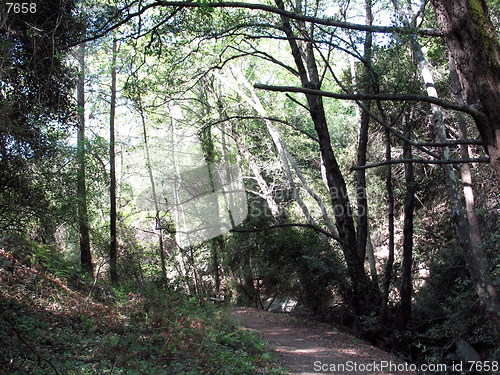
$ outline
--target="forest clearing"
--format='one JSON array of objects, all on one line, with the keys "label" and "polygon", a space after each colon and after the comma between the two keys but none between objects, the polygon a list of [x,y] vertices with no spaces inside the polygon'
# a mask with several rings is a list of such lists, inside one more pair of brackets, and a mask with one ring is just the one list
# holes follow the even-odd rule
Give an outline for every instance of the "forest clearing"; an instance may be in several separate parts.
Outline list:
[{"label": "forest clearing", "polygon": [[500,370],[500,2],[496,0],[261,0],[225,1],[195,0],[1,0],[0,13],[0,374],[275,374],[496,374]]}]

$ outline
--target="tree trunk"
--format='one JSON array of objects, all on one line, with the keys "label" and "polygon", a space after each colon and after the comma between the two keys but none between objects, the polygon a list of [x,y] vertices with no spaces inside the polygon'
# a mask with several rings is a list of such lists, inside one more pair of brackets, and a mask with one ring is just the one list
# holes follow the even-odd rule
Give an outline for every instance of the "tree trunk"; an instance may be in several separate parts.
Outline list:
[{"label": "tree trunk", "polygon": [[92,258],[90,248],[90,240],[86,196],[86,168],[85,164],[86,160],[85,153],[85,66],[85,54],[86,50],[84,42],[79,46],[78,59],[80,67],[80,73],[77,86],[77,102],[79,114],[79,118],[77,138],[77,157],[78,161],[77,184],[77,198],[78,212],[79,232],[80,250],[82,270],[87,274],[93,276],[93,271]]},{"label": "tree trunk", "polygon": [[370,234],[370,227],[368,228],[367,247],[367,257],[370,269],[371,279],[374,285],[379,286],[378,274],[377,269],[376,260]]},{"label": "tree trunk", "polygon": [[[392,179],[392,167],[389,163],[386,170],[386,180],[387,202],[388,206],[387,210],[388,224],[388,255],[385,268],[382,290],[382,300],[379,318],[380,323],[384,321],[387,313],[387,308],[393,271],[394,257],[394,197]],[[388,129],[385,130],[386,146],[386,160],[391,160],[391,144],[390,133]]]},{"label": "tree trunk", "polygon": [[[366,169],[360,169],[356,171],[357,193],[357,249],[358,255],[361,259],[365,259],[368,233],[368,202],[366,194]],[[369,113],[371,105],[371,101],[364,101],[362,110],[360,115],[357,160],[357,165],[361,166],[366,164],[367,157],[368,135],[370,117]],[[372,47],[373,42],[372,33],[367,31],[364,46],[364,65],[362,81],[362,89],[364,93],[368,93],[372,92],[371,73]],[[367,25],[373,25],[372,6],[372,0],[365,0],[366,18]]]},{"label": "tree trunk", "polygon": [[[216,160],[214,145],[211,126],[207,126],[201,130],[198,134],[205,161],[208,167],[211,192],[216,190],[216,185],[213,167]],[[224,240],[221,234],[211,240],[212,263],[215,285],[215,292],[220,292],[220,267],[218,250],[224,248]],[[214,204],[214,209],[220,216],[220,208],[218,199],[215,199]],[[203,102],[201,98],[199,102]]]},{"label": "tree trunk", "polygon": [[146,156],[146,164],[150,181],[152,192],[152,196],[155,209],[155,229],[158,230],[159,244],[159,252],[161,267],[162,275],[162,279],[167,280],[166,266],[165,253],[163,241],[163,230],[161,221],[160,216],[160,211],[154,178],[150,153],[147,133],[146,120],[144,114],[144,110],[142,106],[142,102],[141,97],[139,92],[137,99],[139,108],[139,112],[141,119],[143,134],[144,143]]},{"label": "tree trunk", "polygon": [[[481,236],[478,219],[475,209],[472,174],[471,166],[467,163],[462,163],[460,171],[465,201],[465,205],[469,228],[472,253],[478,260],[478,264],[485,270],[487,269],[486,256],[481,245]],[[496,289],[489,275],[485,274],[483,281],[485,290],[489,291],[489,296],[485,296],[490,301],[489,305],[485,303],[487,313],[490,317],[492,325],[500,323],[500,306]],[[453,59],[450,55],[450,79],[452,88],[458,102],[463,103],[464,101],[460,82]],[[460,138],[466,140],[467,138],[467,125],[463,117],[459,114],[458,121]],[[462,144],[460,147],[461,158],[469,158],[469,152],[468,145]],[[497,336],[497,340],[500,344],[500,329],[498,325],[495,329]]]},{"label": "tree trunk", "polygon": [[221,235],[216,238],[212,240],[212,252],[213,268],[215,283],[215,292],[220,292],[221,282],[221,267],[219,257],[219,253],[223,254],[225,246],[224,239]]},{"label": "tree trunk", "polygon": [[[366,175],[364,170],[363,173],[357,173],[358,207],[358,246],[360,246],[360,242],[366,242],[366,254],[370,268],[371,280],[378,288],[378,276],[374,251],[370,236],[370,231],[368,217],[368,205],[366,193]],[[359,105],[355,104],[355,108],[356,118],[359,125],[357,165],[366,165],[366,159],[368,139],[368,128],[370,117],[368,112],[371,107],[371,101],[363,101],[362,103],[365,109],[361,114],[362,109]],[[372,33],[368,32],[365,40],[364,51],[364,58],[365,64],[364,68],[363,87],[363,92],[372,92],[371,72],[373,37]],[[355,93],[358,92],[357,86],[356,67],[354,56],[350,55],[349,58],[352,81],[352,85]],[[366,0],[366,20],[368,24],[373,24],[372,5],[371,0]],[[366,229],[366,236],[359,234],[364,225]],[[362,254],[359,248],[358,253]],[[365,210],[360,209],[364,206]],[[366,241],[363,238],[366,237]]]},{"label": "tree trunk", "polygon": [[116,178],[115,145],[115,123],[116,101],[116,65],[117,43],[116,38],[113,38],[112,53],[111,78],[111,92],[110,115],[110,142],[109,146],[110,166],[110,240],[109,251],[110,273],[110,277],[112,284],[116,284],[118,281],[117,266],[117,217],[116,194]]},{"label": "tree trunk", "polygon": [[[403,245],[402,264],[400,298],[399,325],[400,329],[404,329],[407,325],[411,316],[412,288],[412,275],[413,253],[413,220],[415,200],[414,171],[413,163],[405,163],[405,181],[406,189],[404,203]],[[412,159],[412,154],[411,143],[403,142],[403,157],[406,159]],[[408,118],[404,135],[410,140],[412,129],[412,119]]]},{"label": "tree trunk", "polygon": [[[366,315],[372,311],[373,303],[376,294],[364,268],[364,258],[360,258],[357,249],[357,240],[353,217],[345,181],[332,149],[322,97],[314,94],[305,94],[308,104],[311,116],[319,141],[320,151],[324,165],[327,183],[336,221],[336,225],[347,266],[352,288],[352,304],[357,315]],[[320,80],[312,45],[309,41],[303,42],[300,49],[288,18],[281,16],[283,30],[286,35],[303,87],[309,88],[320,89]],[[278,7],[284,9],[283,0],[275,0]],[[304,30],[302,30],[304,35],[309,34]]]},{"label": "tree trunk", "polygon": [[[478,219],[475,210],[472,173],[471,167],[469,163],[462,163],[460,169],[467,213],[473,246],[480,246],[481,238]],[[450,55],[449,59],[450,71],[450,83],[456,99],[459,103],[463,104],[465,102],[462,93],[462,88],[453,58]],[[467,125],[465,120],[462,115],[458,114],[457,122],[459,126],[458,129],[459,137],[463,140],[467,140]],[[470,159],[469,146],[465,144],[460,144],[460,152],[461,158]]]},{"label": "tree trunk", "polygon": [[497,39],[495,30],[488,13],[488,9],[485,0],[432,0],[439,24],[444,31],[447,47],[456,65],[456,69],[461,81],[467,104],[472,105],[483,113],[485,117],[475,118],[475,122],[489,155],[498,180],[500,181],[500,76],[500,45]]}]

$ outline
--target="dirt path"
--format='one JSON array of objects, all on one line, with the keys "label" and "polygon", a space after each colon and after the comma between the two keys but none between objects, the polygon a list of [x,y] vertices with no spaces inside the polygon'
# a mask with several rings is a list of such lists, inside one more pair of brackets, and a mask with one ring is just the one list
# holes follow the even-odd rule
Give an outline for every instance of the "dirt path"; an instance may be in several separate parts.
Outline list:
[{"label": "dirt path", "polygon": [[[307,323],[302,320],[283,314],[275,314],[249,308],[238,308],[231,311],[231,315],[244,327],[255,332],[268,342],[273,349],[278,353],[283,367],[289,369],[289,375],[344,374],[369,374],[373,375],[384,374],[391,374],[396,375],[413,373],[401,371],[402,367],[394,368],[395,365],[404,366],[401,360],[354,337],[336,330],[328,325],[313,323]],[[392,365],[392,371],[388,366]]]}]

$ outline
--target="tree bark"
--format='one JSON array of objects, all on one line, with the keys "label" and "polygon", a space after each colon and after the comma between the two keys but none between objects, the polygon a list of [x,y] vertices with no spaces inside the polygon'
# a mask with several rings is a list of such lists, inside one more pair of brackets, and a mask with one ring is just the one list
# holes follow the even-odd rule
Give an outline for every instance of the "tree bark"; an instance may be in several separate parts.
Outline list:
[{"label": "tree bark", "polygon": [[77,199],[78,211],[79,233],[80,251],[82,270],[87,274],[93,276],[93,271],[92,258],[90,248],[90,244],[89,225],[88,221],[86,184],[85,129],[85,55],[86,51],[85,44],[81,43],[79,47],[78,56],[80,71],[77,87],[77,102],[79,114],[79,118],[77,138],[77,157],[78,161],[77,184]]},{"label": "tree bark", "polygon": [[[414,169],[412,162],[405,164],[405,181],[406,189],[404,203],[403,243],[401,287],[400,292],[400,300],[399,325],[400,329],[406,328],[411,316],[412,288],[412,275],[413,253],[413,219],[415,202]],[[403,156],[408,159],[412,159],[412,149],[410,144],[405,142],[403,145]],[[407,120],[405,132],[405,136],[410,138],[412,130],[412,118]]]},{"label": "tree bark", "polygon": [[117,265],[117,217],[116,194],[116,172],[115,149],[115,124],[116,102],[116,66],[117,44],[116,38],[113,38],[112,51],[111,80],[110,122],[110,141],[109,146],[110,168],[110,238],[109,251],[110,273],[110,277],[112,284],[117,284],[118,280]]},{"label": "tree bark", "polygon": [[[394,261],[394,197],[392,179],[392,167],[390,164],[387,166],[386,173],[387,209],[388,227],[388,256],[386,262],[382,289],[382,300],[379,318],[379,322],[384,322],[387,312],[388,300],[389,302],[390,287],[392,278]],[[390,133],[386,128],[385,132],[386,142],[386,160],[391,160],[391,144]]]},{"label": "tree bark", "polygon": [[[479,293],[484,293],[485,295],[482,299],[490,301],[485,303],[486,309],[486,313],[495,329],[497,340],[500,344],[500,305],[496,289],[487,271],[486,256],[481,245],[481,236],[478,218],[475,209],[472,175],[471,165],[467,163],[463,163],[460,169],[464,195],[466,212],[469,225],[469,229],[471,245],[471,256],[477,257],[477,263],[481,268],[475,271],[476,276],[473,275],[471,270],[471,277],[479,279],[479,284],[484,284],[481,286],[475,286]],[[461,86],[454,61],[450,55],[450,79],[452,88],[455,94],[456,99],[460,102],[464,101],[462,94]],[[467,139],[467,125],[464,118],[459,115],[458,120],[460,138]],[[469,158],[469,150],[467,144],[461,144],[460,148],[461,158]],[[484,271],[484,277],[480,274]],[[471,259],[471,263],[474,263]]]},{"label": "tree bark", "polygon": [[370,234],[370,227],[368,227],[367,248],[367,257],[370,269],[370,273],[371,279],[374,285],[379,286],[378,274],[377,269],[376,260],[373,246]]},{"label": "tree bark", "polygon": [[215,283],[215,292],[220,292],[221,282],[221,270],[219,258],[219,253],[224,253],[225,244],[222,236],[219,236],[213,240],[212,245],[212,254],[213,268]]},{"label": "tree bark", "polygon": [[484,115],[474,118],[477,127],[490,157],[490,161],[496,173],[496,177],[500,182],[500,105],[500,45],[497,39],[494,27],[489,16],[486,0],[432,0],[439,24],[444,32],[444,37],[449,51],[456,65],[456,69],[461,81],[467,104],[475,106]]},{"label": "tree bark", "polygon": [[[368,219],[368,205],[366,193],[366,173],[361,174],[357,173],[357,186],[358,194],[362,193],[362,196],[357,195],[358,201],[358,233],[361,227],[365,226],[366,230],[366,253],[370,269],[371,280],[378,288],[378,275],[375,256],[370,236],[370,231]],[[362,166],[366,165],[367,158],[368,132],[368,128],[370,117],[369,113],[371,105],[371,101],[362,101],[363,109],[355,103],[355,108],[356,118],[359,125],[357,165]],[[363,88],[364,92],[372,92],[372,82],[366,81],[371,79],[372,48],[373,44],[373,36],[371,32],[368,32],[365,40],[364,51],[364,60],[365,62]],[[351,75],[352,79],[353,92],[357,93],[357,87],[356,66],[354,57],[350,54],[349,58]],[[366,0],[366,16],[367,24],[373,24],[372,5],[371,0]],[[360,219],[362,216],[361,207],[365,207],[364,214],[365,223]],[[358,234],[358,247],[360,240],[365,236]],[[358,248],[358,253],[362,253]]]},{"label": "tree bark", "polygon": [[[319,140],[320,151],[322,158],[328,187],[342,249],[347,266],[352,288],[352,304],[358,316],[369,314],[372,310],[375,293],[372,285],[364,269],[364,258],[360,258],[357,249],[357,240],[352,211],[345,181],[332,149],[328,125],[321,95],[307,93],[306,97],[315,129]],[[282,26],[287,38],[300,78],[303,87],[319,90],[321,85],[313,50],[311,42],[303,42],[300,49],[288,18],[281,16]],[[283,0],[275,0],[278,8],[284,9]],[[303,28],[302,33],[308,34]]]},{"label": "tree bark", "polygon": [[[460,169],[464,195],[465,199],[466,211],[468,219],[472,242],[473,246],[480,247],[481,237],[478,220],[475,209],[474,196],[471,165],[468,163],[462,163]],[[449,60],[450,70],[450,83],[456,99],[463,104],[464,100],[462,93],[462,88],[453,58],[450,56]],[[465,119],[459,113],[457,116],[458,128],[458,132],[461,139],[466,140],[467,138],[467,125]],[[465,144],[460,144],[460,154],[461,158],[470,158],[469,150],[469,146]],[[480,256],[484,259],[484,253]]]},{"label": "tree bark", "polygon": [[[358,255],[361,259],[365,259],[368,233],[368,202],[366,194],[366,169],[361,169],[356,171],[357,193],[357,249]],[[368,136],[370,117],[369,113],[371,105],[371,101],[363,101],[363,108],[360,115],[358,144],[357,155],[357,165],[365,165],[367,158]],[[364,65],[362,81],[362,91],[368,93],[372,91],[371,74],[371,66],[373,38],[371,32],[367,32],[364,47]],[[372,4],[372,0],[365,0],[366,20],[367,25],[373,25]]]}]

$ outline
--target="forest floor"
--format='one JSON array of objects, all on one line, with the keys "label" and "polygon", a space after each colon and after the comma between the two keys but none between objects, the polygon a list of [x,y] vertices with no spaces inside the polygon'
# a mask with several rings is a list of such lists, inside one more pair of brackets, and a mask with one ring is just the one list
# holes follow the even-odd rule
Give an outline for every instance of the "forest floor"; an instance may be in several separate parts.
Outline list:
[{"label": "forest floor", "polygon": [[235,308],[230,310],[230,314],[240,325],[249,330],[253,331],[267,341],[277,354],[282,367],[288,370],[290,375],[335,374],[368,374],[372,375],[385,374],[412,374],[412,372],[392,371],[388,366],[404,366],[403,362],[395,356],[370,345],[351,335],[341,332],[332,326],[299,318],[286,314],[276,314],[250,308]]},{"label": "forest floor", "polygon": [[[39,248],[44,251],[35,254],[44,264],[23,264],[10,251],[0,248],[0,375],[111,375],[252,375],[259,374],[274,375],[283,374],[264,342],[248,331],[240,329],[232,319],[228,319],[226,312],[209,303],[203,298],[187,295],[154,282],[132,283],[113,288],[106,284],[96,284],[65,268],[51,256],[54,252]],[[49,272],[47,266],[57,273]]]}]

